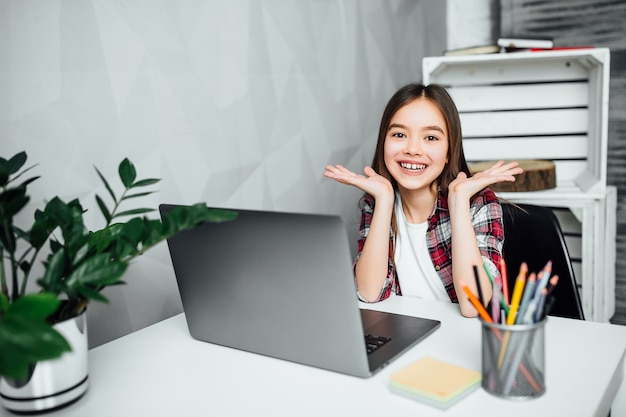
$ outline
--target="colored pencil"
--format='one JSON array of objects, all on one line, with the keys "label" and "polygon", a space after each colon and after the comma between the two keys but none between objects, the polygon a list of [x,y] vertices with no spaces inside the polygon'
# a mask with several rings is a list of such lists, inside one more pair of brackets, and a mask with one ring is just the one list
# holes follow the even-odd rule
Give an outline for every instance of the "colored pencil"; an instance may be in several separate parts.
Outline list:
[{"label": "colored pencil", "polygon": [[549,295],[551,294],[558,282],[559,278],[559,276],[557,275],[553,275],[550,279],[547,286],[548,294]]},{"label": "colored pencil", "polygon": [[[503,309],[505,314],[508,315],[509,311],[509,307],[508,303],[505,299],[503,295],[501,298],[500,296],[500,305],[501,309]],[[486,263],[483,263],[483,267],[487,275],[492,283],[492,285],[496,282],[490,271]]]},{"label": "colored pencil", "polygon": [[534,322],[539,322],[542,318],[548,293],[548,289],[544,288],[541,292],[539,298],[537,302],[537,307],[536,311],[534,315]]},{"label": "colored pencil", "polygon": [[[509,314],[508,313],[506,324],[512,326],[515,322],[520,301],[523,291],[525,285],[527,269],[527,265],[524,261],[521,265],[514,287]],[[510,337],[510,332],[505,332],[504,339],[502,344],[498,361],[498,367],[501,368],[505,357],[505,354],[507,350]]]},{"label": "colored pencil", "polygon": [[550,278],[552,271],[552,262],[553,261],[549,260],[544,267],[541,272],[541,278],[537,283],[533,297],[539,297],[539,293],[540,294],[542,289],[546,287]]},{"label": "colored pencil", "polygon": [[462,288],[468,297],[470,301],[474,306],[483,320],[490,323],[493,323],[493,321],[484,307],[476,297],[465,283],[461,280],[459,280],[460,285],[461,283]]},{"label": "colored pencil", "polygon": [[506,325],[511,325],[515,323],[516,314],[522,294],[526,279],[526,274],[528,270],[527,264],[523,262],[520,267],[520,270],[516,280],[511,301],[510,311],[507,317]]},{"label": "colored pencil", "polygon": [[515,319],[515,323],[522,323],[525,316],[524,316],[529,305],[533,299],[534,291],[535,286],[537,281],[535,273],[531,273],[527,280],[520,305],[518,309],[517,315]]},{"label": "colored pencil", "polygon": [[552,308],[555,300],[555,297],[551,295],[549,296],[548,296],[546,301],[545,304],[544,310],[541,318],[542,320],[549,314],[550,314]]},{"label": "colored pencil", "polygon": [[535,313],[537,311],[538,305],[539,300],[535,299],[533,299],[529,304],[523,316],[520,314],[516,320],[516,323],[525,324],[530,324],[533,322]]},{"label": "colored pencil", "polygon": [[500,312],[501,310],[499,306],[500,302],[500,294],[501,296],[500,287],[501,285],[497,277],[496,282],[493,289],[493,296],[491,302],[491,312],[492,318],[494,323],[499,323],[500,319]]},{"label": "colored pencil", "polygon": [[505,303],[509,305],[509,300],[508,279],[508,274],[505,261],[503,257],[501,257],[500,260],[500,272],[502,279],[502,291]]},{"label": "colored pencil", "polygon": [[485,300],[483,294],[477,267],[476,265],[473,265],[474,276],[475,278],[478,295],[478,299],[483,306],[485,305]]}]

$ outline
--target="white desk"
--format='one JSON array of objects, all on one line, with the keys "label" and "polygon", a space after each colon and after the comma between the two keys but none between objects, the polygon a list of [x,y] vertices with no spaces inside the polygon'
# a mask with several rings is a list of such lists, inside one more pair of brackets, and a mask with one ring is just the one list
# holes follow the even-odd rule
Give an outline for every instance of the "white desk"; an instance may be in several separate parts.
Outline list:
[{"label": "white desk", "polygon": [[[362,379],[344,375],[196,341],[190,337],[182,314],[96,348],[90,351],[90,387],[86,395],[78,402],[49,416],[262,416],[362,416],[367,412],[377,411],[386,416],[488,416],[497,414],[505,416],[543,416],[554,415],[606,417],[619,390],[618,398],[626,399],[626,390],[621,383],[624,376],[624,357],[626,350],[626,327],[549,317],[546,329],[546,393],[540,398],[524,402],[508,401],[490,395],[480,388],[445,412],[393,394],[387,389],[390,374],[426,354],[479,370],[481,362],[480,321],[461,317],[457,306],[445,303],[419,301],[405,297],[394,298],[368,307],[381,310],[439,319],[443,323],[438,330],[372,378]],[[626,416],[626,408],[616,402],[611,417]]]}]

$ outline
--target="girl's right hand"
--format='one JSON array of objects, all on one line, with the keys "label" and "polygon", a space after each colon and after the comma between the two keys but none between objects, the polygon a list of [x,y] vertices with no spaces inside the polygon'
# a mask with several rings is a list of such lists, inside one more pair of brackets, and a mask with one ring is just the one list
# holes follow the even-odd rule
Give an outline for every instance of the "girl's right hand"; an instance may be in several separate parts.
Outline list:
[{"label": "girl's right hand", "polygon": [[389,180],[378,174],[369,166],[364,167],[364,175],[357,174],[340,165],[331,166],[327,164],[324,176],[332,179],[340,183],[350,185],[358,188],[364,192],[373,196],[377,201],[381,199],[390,198],[393,202],[394,194],[393,187]]}]

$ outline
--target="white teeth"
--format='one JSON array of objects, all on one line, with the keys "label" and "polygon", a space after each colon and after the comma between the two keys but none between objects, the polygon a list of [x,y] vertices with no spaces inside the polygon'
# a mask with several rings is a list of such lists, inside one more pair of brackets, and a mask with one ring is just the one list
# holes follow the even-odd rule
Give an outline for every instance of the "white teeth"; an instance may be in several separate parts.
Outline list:
[{"label": "white teeth", "polygon": [[405,169],[414,170],[421,170],[426,168],[426,165],[420,164],[416,164],[406,163],[404,162],[399,164]]}]

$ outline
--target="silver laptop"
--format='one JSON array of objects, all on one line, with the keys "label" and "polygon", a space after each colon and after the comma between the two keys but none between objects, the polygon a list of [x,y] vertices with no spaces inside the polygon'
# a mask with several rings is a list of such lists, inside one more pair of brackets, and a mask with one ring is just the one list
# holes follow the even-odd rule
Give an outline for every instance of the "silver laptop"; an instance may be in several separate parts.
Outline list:
[{"label": "silver laptop", "polygon": [[[349,244],[345,224],[339,216],[284,213],[262,211],[236,210],[238,214],[235,220],[219,223],[206,223],[168,239],[168,245],[190,334],[195,339],[259,354],[360,377],[369,377],[439,327],[440,321],[380,312],[359,308],[354,282]],[[161,215],[177,206],[162,204],[160,208]]]}]

